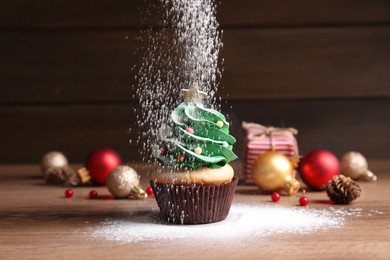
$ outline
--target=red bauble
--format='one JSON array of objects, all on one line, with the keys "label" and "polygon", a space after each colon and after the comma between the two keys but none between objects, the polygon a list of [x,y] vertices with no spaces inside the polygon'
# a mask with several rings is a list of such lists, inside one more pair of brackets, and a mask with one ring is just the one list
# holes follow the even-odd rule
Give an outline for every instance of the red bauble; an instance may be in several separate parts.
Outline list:
[{"label": "red bauble", "polygon": [[194,134],[194,132],[193,128],[187,127],[186,130],[186,132],[190,134]]},{"label": "red bauble", "polygon": [[162,146],[160,149],[161,155],[166,155],[168,151],[168,148],[166,146]]},{"label": "red bauble", "polygon": [[299,171],[301,175],[303,181],[310,187],[314,189],[320,190],[324,189],[326,184],[336,175],[340,174],[340,163],[336,156],[330,152],[325,150],[318,149],[310,152],[303,157],[300,162],[299,167]]},{"label": "red bauble", "polygon": [[110,149],[106,148],[100,148],[92,151],[88,156],[86,160],[85,165],[92,179],[98,184],[105,185],[108,176],[111,171],[115,168],[121,164],[121,159],[119,155],[114,151]]}]

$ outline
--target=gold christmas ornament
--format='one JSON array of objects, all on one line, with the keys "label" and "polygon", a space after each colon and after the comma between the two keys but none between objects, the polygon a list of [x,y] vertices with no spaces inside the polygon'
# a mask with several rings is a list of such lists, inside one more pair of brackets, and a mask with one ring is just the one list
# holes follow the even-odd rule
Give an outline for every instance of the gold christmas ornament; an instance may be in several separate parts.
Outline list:
[{"label": "gold christmas ornament", "polygon": [[216,123],[221,129],[224,125],[225,124],[221,121],[217,121]]},{"label": "gold christmas ornament", "polygon": [[77,170],[77,174],[79,181],[81,184],[85,184],[89,182],[90,182],[91,178],[91,177],[88,170],[87,171],[86,167],[83,167]]},{"label": "gold christmas ornament", "polygon": [[132,168],[128,166],[122,166],[117,167],[112,170],[108,176],[107,180],[106,185],[108,189],[115,197],[120,198],[126,198],[143,199],[147,197],[146,193],[139,185],[139,177],[136,171]]},{"label": "gold christmas ornament", "polygon": [[199,155],[202,153],[202,148],[200,147],[196,147],[194,150],[195,153]]},{"label": "gold christmas ornament", "polygon": [[68,161],[64,154],[60,152],[56,151],[52,151],[47,153],[42,157],[41,162],[41,170],[43,175],[45,175],[45,172],[50,168],[58,168],[68,166]]},{"label": "gold christmas ornament", "polygon": [[362,154],[358,152],[350,151],[343,155],[342,159],[341,160],[341,173],[345,175],[346,176],[350,177],[354,180],[362,180],[371,181],[373,182],[377,180],[377,176],[371,172],[368,168],[368,164],[366,159]]},{"label": "gold christmas ornament", "polygon": [[300,187],[299,182],[293,177],[294,171],[293,166],[288,158],[282,154],[274,151],[270,151],[260,155],[255,161],[253,165],[252,176],[255,184],[260,188],[267,191],[272,192],[276,191],[281,192],[285,192],[290,195],[297,193]]}]

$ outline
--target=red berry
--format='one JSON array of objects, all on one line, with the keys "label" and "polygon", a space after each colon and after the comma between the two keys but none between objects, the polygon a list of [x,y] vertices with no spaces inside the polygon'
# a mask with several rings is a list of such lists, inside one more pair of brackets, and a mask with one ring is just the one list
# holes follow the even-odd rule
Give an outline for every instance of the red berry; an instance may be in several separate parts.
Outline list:
[{"label": "red berry", "polygon": [[307,197],[303,196],[301,198],[300,196],[299,202],[301,206],[307,206],[309,203],[309,199]]},{"label": "red berry", "polygon": [[65,197],[67,198],[71,198],[73,195],[73,190],[71,189],[66,189],[64,195],[65,193]]},{"label": "red berry", "polygon": [[89,198],[92,199],[96,199],[98,195],[97,191],[93,190],[91,190],[89,194]]},{"label": "red berry", "polygon": [[149,186],[146,188],[146,192],[148,196],[153,196],[154,193],[152,188]]},{"label": "red berry", "polygon": [[185,131],[190,134],[194,134],[194,130],[192,128],[188,127],[187,127]]},{"label": "red berry", "polygon": [[278,202],[280,199],[280,194],[277,192],[273,192],[271,196],[272,201],[274,202]]},{"label": "red berry", "polygon": [[161,155],[166,155],[168,151],[168,148],[166,146],[162,146],[160,149]]}]

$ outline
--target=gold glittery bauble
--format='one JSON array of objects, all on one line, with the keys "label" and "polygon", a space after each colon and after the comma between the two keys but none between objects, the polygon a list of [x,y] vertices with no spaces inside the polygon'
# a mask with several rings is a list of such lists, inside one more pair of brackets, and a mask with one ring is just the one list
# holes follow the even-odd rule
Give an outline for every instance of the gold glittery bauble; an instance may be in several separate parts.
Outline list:
[{"label": "gold glittery bauble", "polygon": [[68,166],[68,161],[64,154],[60,152],[56,151],[52,151],[47,153],[42,157],[41,162],[41,169],[43,176],[49,168],[58,168]]},{"label": "gold glittery bauble", "polygon": [[341,160],[341,171],[344,175],[353,179],[354,180],[359,180],[376,181],[377,177],[370,171],[369,172],[367,161],[365,157],[360,153],[351,151],[344,154]]},{"label": "gold glittery bauble", "polygon": [[255,184],[260,188],[267,191],[271,192],[276,191],[281,192],[279,191],[285,192],[290,195],[295,194],[299,190],[300,186],[299,182],[295,179],[293,175],[294,171],[293,167],[289,159],[285,156],[277,152],[271,151],[272,152],[267,152],[259,156],[255,161],[253,165],[252,176]]},{"label": "gold glittery bauble", "polygon": [[113,170],[109,173],[107,180],[106,185],[108,189],[115,197],[120,198],[135,198],[139,199],[146,198],[147,194],[140,188],[139,183],[139,177],[136,171],[132,168],[128,166],[118,166]]}]

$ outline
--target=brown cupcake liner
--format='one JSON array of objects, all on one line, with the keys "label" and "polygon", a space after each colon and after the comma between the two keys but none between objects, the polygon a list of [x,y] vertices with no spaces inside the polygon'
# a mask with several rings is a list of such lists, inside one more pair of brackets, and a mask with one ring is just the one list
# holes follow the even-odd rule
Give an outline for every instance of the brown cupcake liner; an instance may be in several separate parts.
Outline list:
[{"label": "brown cupcake liner", "polygon": [[230,183],[219,185],[200,185],[194,184],[186,185],[164,184],[158,184],[152,181],[150,183],[154,193],[155,198],[160,209],[160,215],[163,221],[174,224],[200,224],[217,222],[225,219],[229,213],[238,180],[235,176]]}]

